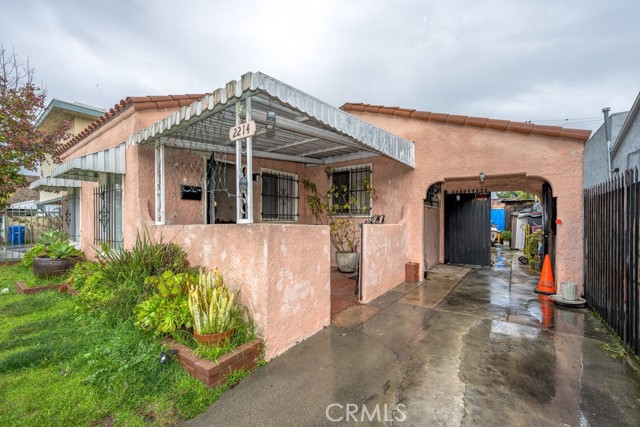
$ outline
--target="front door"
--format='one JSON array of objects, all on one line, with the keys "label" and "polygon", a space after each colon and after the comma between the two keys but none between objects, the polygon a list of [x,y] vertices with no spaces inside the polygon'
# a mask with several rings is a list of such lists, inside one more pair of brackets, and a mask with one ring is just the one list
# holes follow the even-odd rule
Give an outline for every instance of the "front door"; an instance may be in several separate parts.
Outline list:
[{"label": "front door", "polygon": [[468,264],[486,266],[491,266],[491,208],[490,197],[486,192],[476,194],[446,194],[445,199],[445,262],[455,264]]}]

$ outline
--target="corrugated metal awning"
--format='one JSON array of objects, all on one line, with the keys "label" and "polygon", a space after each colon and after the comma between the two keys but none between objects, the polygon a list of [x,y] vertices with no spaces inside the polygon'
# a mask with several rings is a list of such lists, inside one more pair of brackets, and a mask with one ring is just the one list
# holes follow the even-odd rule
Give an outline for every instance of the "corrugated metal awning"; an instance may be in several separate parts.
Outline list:
[{"label": "corrugated metal awning", "polygon": [[60,178],[55,178],[48,176],[39,179],[30,184],[30,190],[53,191],[63,191],[69,188],[80,188],[82,183],[81,181],[77,180],[66,179]]},{"label": "corrugated metal awning", "polygon": [[88,154],[74,158],[56,167],[52,170],[51,177],[83,181],[98,181],[98,177],[99,173],[125,174],[125,154],[126,148],[124,143],[117,146],[97,152]]},{"label": "corrugated metal awning", "polygon": [[[260,72],[244,74],[240,81],[234,81],[151,126],[138,132],[130,137],[127,144],[138,144],[154,142],[160,139],[164,144],[177,147],[226,152],[233,152],[228,133],[230,128],[236,124],[235,105],[239,102],[251,97],[251,116],[257,123],[257,132],[253,139],[253,156],[312,164],[326,164],[379,155],[386,156],[413,168],[415,164],[415,144],[377,127]],[[276,112],[275,130],[266,130],[266,118],[269,111]]]}]

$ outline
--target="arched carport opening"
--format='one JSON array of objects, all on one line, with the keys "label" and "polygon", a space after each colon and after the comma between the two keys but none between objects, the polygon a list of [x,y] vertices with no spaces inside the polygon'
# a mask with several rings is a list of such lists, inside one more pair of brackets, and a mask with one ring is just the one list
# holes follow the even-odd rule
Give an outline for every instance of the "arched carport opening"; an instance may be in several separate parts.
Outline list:
[{"label": "arched carport opening", "polygon": [[[439,263],[490,265],[491,237],[491,193],[518,190],[533,194],[540,200],[542,207],[542,215],[543,239],[542,254],[549,254],[555,267],[556,244],[556,198],[548,181],[542,177],[522,173],[506,175],[488,175],[448,177],[441,181],[433,183],[427,187],[424,200],[423,231],[424,272]],[[513,228],[509,221],[507,229]]]}]

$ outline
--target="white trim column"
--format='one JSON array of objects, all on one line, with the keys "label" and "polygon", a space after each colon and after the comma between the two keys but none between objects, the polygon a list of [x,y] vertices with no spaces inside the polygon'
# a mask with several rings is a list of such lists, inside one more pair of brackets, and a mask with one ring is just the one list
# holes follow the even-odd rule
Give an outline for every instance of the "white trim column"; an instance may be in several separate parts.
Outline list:
[{"label": "white trim column", "polygon": [[155,172],[154,176],[155,202],[155,225],[165,225],[165,164],[164,160],[165,156],[163,142],[161,137],[156,141],[155,148]]},{"label": "white trim column", "polygon": [[[246,217],[248,223],[254,223],[253,212],[253,170],[252,165],[253,161],[252,142],[252,138],[250,135],[246,140],[246,168],[247,190]],[[251,97],[246,98],[246,123],[249,123],[252,119],[252,108]]]}]

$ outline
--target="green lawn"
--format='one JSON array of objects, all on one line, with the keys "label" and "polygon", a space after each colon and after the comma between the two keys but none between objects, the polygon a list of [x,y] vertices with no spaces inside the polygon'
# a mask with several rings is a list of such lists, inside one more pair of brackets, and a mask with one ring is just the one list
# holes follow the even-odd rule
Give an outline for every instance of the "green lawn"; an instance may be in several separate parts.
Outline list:
[{"label": "green lawn", "polygon": [[[73,297],[53,292],[46,292],[33,295],[16,294],[15,279],[30,274],[20,266],[2,266],[0,270],[0,288],[10,288],[9,294],[0,294],[0,426],[80,426],[85,425],[150,426],[172,426],[203,411],[220,396],[226,387],[210,390],[186,374],[177,363],[160,365],[158,361],[161,349],[156,340],[127,321],[109,324],[76,312]],[[237,373],[236,378],[236,382],[242,375]]]},{"label": "green lawn", "polygon": [[2,288],[9,287],[15,283],[15,281],[21,281],[27,284],[28,286],[33,287],[43,286],[53,284],[60,284],[66,282],[68,279],[68,275],[46,279],[36,277],[30,270],[23,267],[19,264],[12,264],[1,267],[0,272],[0,284],[2,284]]}]

